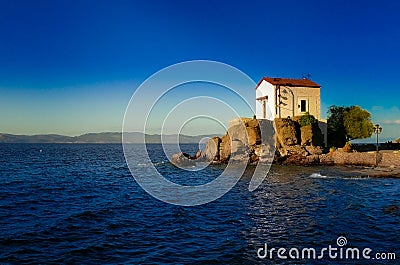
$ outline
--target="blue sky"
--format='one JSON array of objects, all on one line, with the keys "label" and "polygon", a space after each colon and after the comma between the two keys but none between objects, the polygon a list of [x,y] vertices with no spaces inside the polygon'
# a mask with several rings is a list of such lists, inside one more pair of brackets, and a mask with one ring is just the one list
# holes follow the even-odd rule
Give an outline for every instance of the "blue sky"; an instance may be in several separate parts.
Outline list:
[{"label": "blue sky", "polygon": [[399,1],[245,1],[237,3],[230,1],[16,1],[0,0],[0,132],[22,134],[53,133],[75,135],[88,132],[121,131],[124,111],[136,87],[153,73],[169,65],[188,60],[205,59],[219,61],[235,66],[247,74],[256,82],[264,76],[298,77],[310,72],[311,79],[322,85],[323,117],[329,105],[359,105],[372,113],[373,121],[381,124],[384,129],[382,137],[388,139],[400,137],[399,65],[400,59],[400,36]]}]

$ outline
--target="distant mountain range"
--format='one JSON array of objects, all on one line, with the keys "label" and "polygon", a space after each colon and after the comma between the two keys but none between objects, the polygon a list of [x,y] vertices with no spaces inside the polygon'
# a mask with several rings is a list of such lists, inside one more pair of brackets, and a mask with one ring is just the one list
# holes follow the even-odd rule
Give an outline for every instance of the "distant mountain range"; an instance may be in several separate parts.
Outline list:
[{"label": "distant mountain range", "polygon": [[[118,132],[105,132],[101,133],[89,133],[78,136],[67,136],[54,134],[34,135],[22,135],[6,134],[0,133],[0,143],[121,143],[122,139],[122,133]],[[144,136],[147,143],[161,143],[161,136],[157,134],[150,135],[136,132],[125,133],[124,139],[126,143],[141,143]],[[197,135],[199,136],[179,135],[174,134],[172,135],[163,135],[163,143],[174,143],[176,138],[179,137],[179,143],[198,143],[203,138],[216,136],[214,135]]]}]

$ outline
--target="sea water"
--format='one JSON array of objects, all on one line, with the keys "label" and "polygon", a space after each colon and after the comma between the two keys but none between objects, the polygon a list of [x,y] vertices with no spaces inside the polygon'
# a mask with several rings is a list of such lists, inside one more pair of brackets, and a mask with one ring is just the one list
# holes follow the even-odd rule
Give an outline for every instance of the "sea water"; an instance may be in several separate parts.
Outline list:
[{"label": "sea water", "polygon": [[[136,182],[126,165],[121,144],[0,144],[0,264],[227,264],[400,264],[400,211],[400,179],[345,178],[329,174],[329,168],[315,167],[295,167],[273,166],[263,184],[252,193],[247,190],[253,168],[248,168],[243,177],[233,189],[218,200],[201,206],[185,207],[171,205],[157,200],[145,192]],[[337,260],[326,257],[321,260],[293,259],[289,261],[277,257],[260,259],[256,252],[267,243],[269,248],[322,248],[337,244],[336,239],[341,236],[347,238],[347,247],[370,248],[375,252],[395,252],[398,260],[385,261],[373,260]],[[148,145],[148,151],[157,170],[171,181],[185,185],[200,185],[215,179],[224,170],[224,166],[212,166],[200,171],[185,171],[170,165],[159,144]],[[136,174],[146,174],[149,165],[137,163]],[[198,145],[183,145],[184,151],[194,153]]]}]

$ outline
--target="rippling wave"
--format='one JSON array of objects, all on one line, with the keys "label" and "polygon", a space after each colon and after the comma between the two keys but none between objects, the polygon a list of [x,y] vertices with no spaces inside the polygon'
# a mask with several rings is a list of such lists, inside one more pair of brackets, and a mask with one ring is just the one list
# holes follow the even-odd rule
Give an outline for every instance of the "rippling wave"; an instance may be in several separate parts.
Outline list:
[{"label": "rippling wave", "polygon": [[[151,197],[138,186],[125,164],[122,147],[116,144],[1,144],[0,152],[0,264],[47,264],[51,263],[112,264],[288,264],[283,260],[259,260],[256,250],[266,244],[275,247],[313,247],[320,248],[334,245],[338,236],[346,236],[349,245],[360,248],[369,247],[377,251],[398,251],[400,247],[399,237],[400,207],[399,197],[400,183],[398,179],[376,179],[344,178],[319,167],[289,167],[273,166],[263,185],[251,193],[247,190],[253,168],[249,167],[242,179],[231,191],[221,198],[209,204],[193,207],[183,207],[166,204]],[[223,171],[224,166],[213,166],[201,171],[185,172],[169,164],[160,145],[148,145],[156,169],[172,181],[186,185],[199,185],[211,181]],[[137,167],[145,176],[148,165],[138,162]],[[337,264],[334,260],[312,261],[312,264]],[[185,152],[195,153],[196,145],[185,145]],[[292,260],[290,264],[311,264],[303,260]],[[359,264],[365,262],[360,260],[352,264]],[[344,264],[353,263],[347,260]]]}]

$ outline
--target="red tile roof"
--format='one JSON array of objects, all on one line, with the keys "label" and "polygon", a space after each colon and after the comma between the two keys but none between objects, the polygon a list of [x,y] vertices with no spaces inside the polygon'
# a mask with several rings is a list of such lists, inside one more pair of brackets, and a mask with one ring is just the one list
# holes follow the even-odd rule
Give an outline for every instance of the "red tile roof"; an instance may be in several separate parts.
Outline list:
[{"label": "red tile roof", "polygon": [[308,79],[300,79],[284,78],[264,77],[258,82],[257,87],[260,85],[263,80],[264,80],[274,85],[278,85],[296,87],[313,87],[318,88],[322,87],[318,84]]}]

